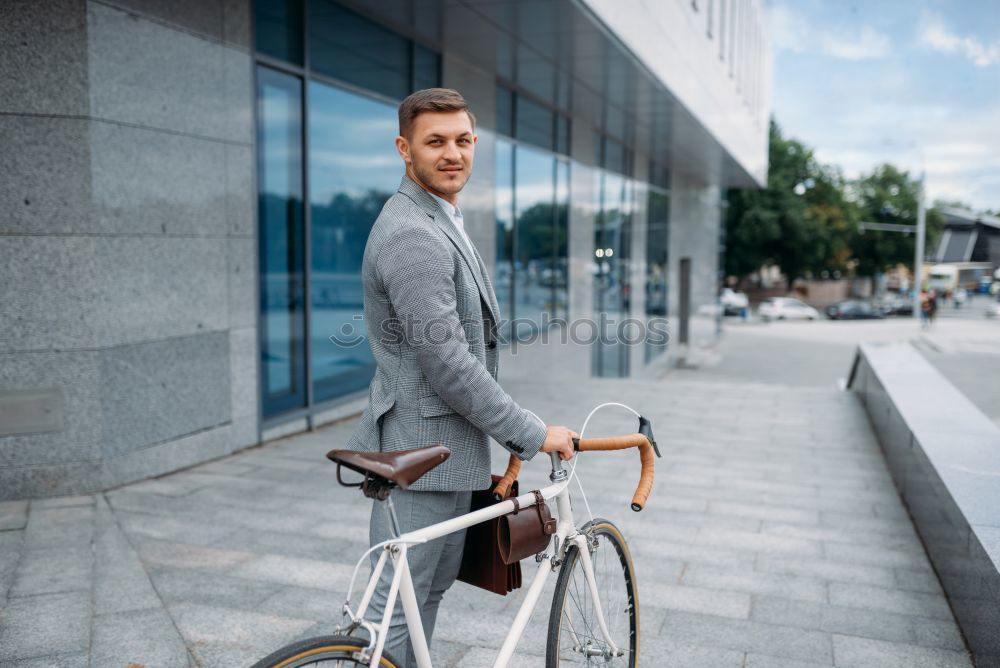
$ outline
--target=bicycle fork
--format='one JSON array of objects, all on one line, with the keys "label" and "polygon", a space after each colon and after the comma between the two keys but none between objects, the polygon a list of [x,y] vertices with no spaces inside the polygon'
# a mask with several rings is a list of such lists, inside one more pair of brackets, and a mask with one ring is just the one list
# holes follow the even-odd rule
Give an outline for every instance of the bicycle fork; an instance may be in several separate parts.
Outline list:
[{"label": "bicycle fork", "polygon": [[595,576],[587,537],[582,533],[568,539],[578,547],[579,556],[583,561],[584,571],[597,616],[600,630],[608,646],[612,656],[622,656],[623,652],[619,649],[612,639],[605,618]]}]

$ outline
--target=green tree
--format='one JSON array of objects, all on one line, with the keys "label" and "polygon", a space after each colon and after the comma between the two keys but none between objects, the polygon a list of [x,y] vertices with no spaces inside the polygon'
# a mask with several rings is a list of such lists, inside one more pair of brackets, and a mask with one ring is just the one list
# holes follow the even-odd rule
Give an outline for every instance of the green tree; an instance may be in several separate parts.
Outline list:
[{"label": "green tree", "polygon": [[[878,167],[870,174],[862,177],[854,185],[860,221],[886,223],[916,226],[919,182],[903,171],[887,163]],[[863,234],[859,233],[852,246],[852,257],[856,264],[857,275],[875,278],[876,274],[898,264],[912,265],[915,248],[915,234],[866,230]],[[940,213],[932,208],[926,211],[926,249],[932,249],[935,245],[943,223]]]},{"label": "green tree", "polygon": [[838,169],[818,164],[811,150],[796,140],[783,137],[777,124],[771,120],[769,136],[769,170],[767,187],[763,189],[735,189],[729,191],[726,219],[726,271],[728,275],[744,276],[767,264],[778,264],[790,284],[797,278],[826,270],[845,269],[850,254],[849,243],[855,228],[856,212],[844,194],[845,182]]}]

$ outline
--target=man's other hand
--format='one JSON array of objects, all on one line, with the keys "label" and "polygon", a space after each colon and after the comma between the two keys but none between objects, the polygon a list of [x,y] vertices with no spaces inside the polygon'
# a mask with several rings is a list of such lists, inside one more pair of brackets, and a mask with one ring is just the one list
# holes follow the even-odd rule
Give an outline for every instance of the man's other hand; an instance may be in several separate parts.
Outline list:
[{"label": "man's other hand", "polygon": [[564,426],[546,426],[546,437],[541,447],[541,451],[546,453],[557,452],[562,460],[566,461],[572,458],[574,454],[574,449],[572,439],[578,437],[577,433]]}]

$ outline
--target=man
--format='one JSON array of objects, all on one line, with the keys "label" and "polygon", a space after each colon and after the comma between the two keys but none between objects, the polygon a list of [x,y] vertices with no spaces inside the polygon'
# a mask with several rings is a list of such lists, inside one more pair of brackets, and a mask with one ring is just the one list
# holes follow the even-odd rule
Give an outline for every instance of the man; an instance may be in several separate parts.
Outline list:
[{"label": "man", "polygon": [[[490,487],[490,436],[521,459],[530,459],[538,452],[557,452],[563,460],[572,458],[575,433],[563,426],[544,426],[506,394],[496,381],[498,361],[497,328],[501,316],[485,264],[464,229],[458,196],[471,175],[476,141],[474,117],[463,97],[455,90],[435,88],[419,91],[406,98],[399,107],[399,132],[395,146],[406,167],[399,191],[388,200],[370,232],[363,259],[364,309],[370,343],[377,365],[366,409],[348,447],[368,451],[394,451],[441,443],[452,451],[449,459],[420,478],[410,489],[391,493],[402,533],[470,512],[471,491]],[[441,597],[458,576],[465,531],[410,549],[408,556],[425,633],[430,641]],[[396,605],[386,650],[406,666],[416,665],[400,605]],[[370,540],[373,545],[393,536],[383,505],[376,501],[370,520]],[[373,613],[381,619],[392,575],[385,569],[373,600]]]}]

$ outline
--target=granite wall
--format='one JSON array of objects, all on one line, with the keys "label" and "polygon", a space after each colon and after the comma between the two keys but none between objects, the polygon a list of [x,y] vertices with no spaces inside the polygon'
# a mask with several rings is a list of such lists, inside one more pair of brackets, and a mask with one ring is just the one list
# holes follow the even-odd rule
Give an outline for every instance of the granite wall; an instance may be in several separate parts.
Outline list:
[{"label": "granite wall", "polygon": [[891,475],[919,534],[978,668],[1000,668],[1000,429],[907,342],[888,344],[864,344],[858,350],[848,384],[860,397],[882,447]]},{"label": "granite wall", "polygon": [[61,495],[103,489],[214,458],[258,441],[252,91],[248,2],[224,0],[86,2],[57,0],[0,5],[0,144],[0,210],[0,304],[0,499]]}]

